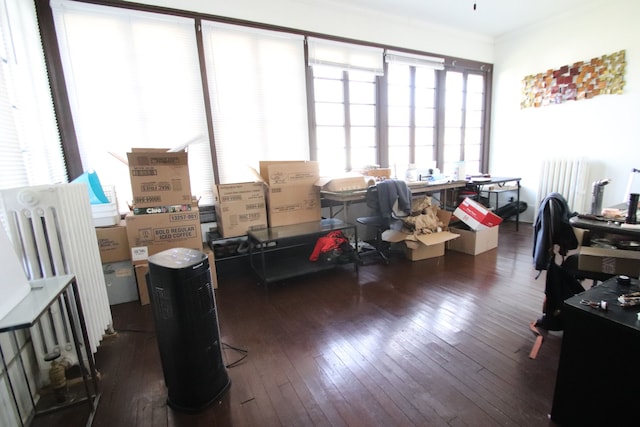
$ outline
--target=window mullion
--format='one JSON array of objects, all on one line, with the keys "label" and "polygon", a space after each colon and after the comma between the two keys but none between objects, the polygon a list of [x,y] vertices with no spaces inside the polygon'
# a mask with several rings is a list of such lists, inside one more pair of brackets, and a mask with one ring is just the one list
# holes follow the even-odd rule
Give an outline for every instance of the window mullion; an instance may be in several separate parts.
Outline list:
[{"label": "window mullion", "polygon": [[351,137],[351,118],[349,86],[349,75],[347,71],[343,71],[342,75],[343,85],[343,94],[344,116],[345,124],[344,128],[345,138],[345,145],[346,155],[345,157],[346,163],[344,166],[346,171],[350,171],[352,167]]},{"label": "window mullion", "polygon": [[460,158],[463,162],[465,159],[465,133],[466,135],[467,99],[468,92],[467,90],[468,76],[468,72],[464,71],[463,74],[463,79],[462,84],[463,84],[461,96],[462,96],[462,106],[460,114],[462,115],[461,117],[460,154]]},{"label": "window mullion", "polygon": [[410,68],[410,101],[409,99],[410,107],[409,130],[409,164],[415,164],[417,160],[415,151],[416,149],[416,68],[412,66]]},{"label": "window mullion", "polygon": [[436,160],[436,167],[442,170],[444,165],[444,119],[445,107],[444,103],[445,97],[445,87],[446,71],[442,70],[436,71],[436,125],[434,128],[434,151],[435,149],[434,157]]}]

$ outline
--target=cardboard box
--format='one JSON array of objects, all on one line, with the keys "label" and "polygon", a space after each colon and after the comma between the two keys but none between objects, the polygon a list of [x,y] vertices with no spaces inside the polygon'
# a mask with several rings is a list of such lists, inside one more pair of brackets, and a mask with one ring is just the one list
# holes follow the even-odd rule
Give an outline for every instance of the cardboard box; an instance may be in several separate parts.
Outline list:
[{"label": "cardboard box", "polygon": [[319,163],[312,161],[260,161],[260,175],[267,185],[267,213],[269,227],[274,227],[314,221],[318,221],[322,218],[319,187],[315,185],[319,178]]},{"label": "cardboard box", "polygon": [[391,169],[389,168],[377,168],[375,169],[369,169],[365,171],[364,175],[373,177],[378,178],[382,178],[387,179],[391,178]]},{"label": "cardboard box", "polygon": [[166,213],[142,215],[134,215],[130,214],[125,217],[128,241],[131,252],[131,259],[134,264],[146,263],[148,257],[164,250],[176,247],[181,247],[201,250],[203,241],[198,208],[191,211],[175,213]]},{"label": "cardboard box", "polygon": [[101,260],[103,264],[131,260],[131,255],[128,241],[125,221],[121,221],[118,225],[106,227],[99,227],[95,228]]},{"label": "cardboard box", "polygon": [[148,289],[147,280],[146,276],[149,270],[147,262],[140,264],[134,265],[137,286],[140,304],[145,305],[150,304],[150,298]]},{"label": "cardboard box", "polygon": [[602,248],[586,246],[582,246],[579,250],[578,266],[579,270],[599,272],[610,274],[621,274],[636,278],[640,276],[640,251],[634,251]]},{"label": "cardboard box", "polygon": [[447,242],[447,249],[473,255],[477,255],[498,247],[499,226],[492,227],[487,229],[475,231],[466,228],[450,226],[449,231],[461,236],[457,239]]},{"label": "cardboard box", "polygon": [[416,248],[411,248],[405,245],[404,249],[405,257],[411,261],[415,261],[432,258],[443,256],[445,253],[445,243],[437,243],[439,244],[428,245],[430,246],[421,245]]},{"label": "cardboard box", "polygon": [[114,305],[139,300],[136,278],[134,268],[131,261],[119,261],[121,262],[104,263],[102,267],[106,285],[109,304]]},{"label": "cardboard box", "polygon": [[189,176],[187,152],[168,152],[163,149],[133,149],[127,154],[133,197],[133,206],[136,208],[170,206],[186,204],[192,204],[192,199]]},{"label": "cardboard box", "polygon": [[316,221],[320,221],[322,217],[320,199],[320,189],[312,184],[305,184],[303,185],[295,185],[269,186],[267,193],[268,219],[269,227],[274,227]]},{"label": "cardboard box", "polygon": [[404,242],[406,247],[405,252],[405,256],[410,260],[414,261],[436,257],[445,255],[445,243],[451,240],[459,238],[458,234],[451,233],[448,229],[448,225],[451,218],[451,212],[439,209],[436,214],[443,224],[443,231],[427,234],[421,234],[415,235],[392,229],[384,231],[382,235],[383,240],[393,243]]},{"label": "cardboard box", "polygon": [[265,194],[265,187],[263,182],[246,182],[248,183],[225,184],[220,184],[216,186],[216,203],[215,201],[218,228],[220,233],[223,238],[228,238],[246,235],[248,230],[252,230],[266,228],[268,224]]},{"label": "cardboard box", "polygon": [[305,184],[314,185],[316,181],[320,178],[319,173],[319,163],[314,161],[260,161],[259,166],[260,170],[260,174],[265,183],[270,186],[275,185],[300,185]]},{"label": "cardboard box", "polygon": [[366,189],[368,185],[367,179],[363,175],[357,174],[352,174],[352,175],[337,177],[322,177],[314,184],[322,190],[335,192],[359,190]]},{"label": "cardboard box", "polygon": [[502,222],[502,218],[494,214],[481,204],[469,198],[465,198],[454,211],[453,215],[467,225],[473,230],[481,230],[497,226]]}]

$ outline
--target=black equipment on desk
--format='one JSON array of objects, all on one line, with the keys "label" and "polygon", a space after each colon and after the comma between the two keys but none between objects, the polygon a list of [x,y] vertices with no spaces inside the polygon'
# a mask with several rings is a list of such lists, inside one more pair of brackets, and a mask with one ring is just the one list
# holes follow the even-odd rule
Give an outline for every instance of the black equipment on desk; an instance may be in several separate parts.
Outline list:
[{"label": "black equipment on desk", "polygon": [[167,403],[173,409],[185,412],[194,412],[204,409],[216,400],[228,389],[230,382],[222,356],[214,292],[212,288],[211,272],[207,255],[197,250],[184,248],[172,248],[151,256],[148,260],[149,268],[147,283],[155,320],[158,345],[168,394]]}]

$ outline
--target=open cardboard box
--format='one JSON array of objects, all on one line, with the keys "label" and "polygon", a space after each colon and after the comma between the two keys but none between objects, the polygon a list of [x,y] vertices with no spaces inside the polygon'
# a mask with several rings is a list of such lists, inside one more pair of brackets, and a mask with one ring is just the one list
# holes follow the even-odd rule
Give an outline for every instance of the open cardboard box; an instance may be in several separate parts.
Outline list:
[{"label": "open cardboard box", "polygon": [[475,231],[470,229],[463,224],[458,223],[450,227],[450,231],[460,235],[460,238],[447,242],[447,249],[472,255],[477,255],[488,251],[497,247],[499,238],[499,226],[492,227],[482,230]]},{"label": "open cardboard box", "polygon": [[453,214],[454,216],[469,226],[473,230],[484,230],[498,225],[502,222],[502,218],[490,211],[486,207],[470,198],[466,198],[458,205]]},{"label": "open cardboard box", "polygon": [[405,246],[405,254],[409,260],[414,261],[436,257],[445,255],[445,242],[455,239],[460,235],[448,232],[448,225],[451,219],[452,213],[444,210],[438,209],[436,214],[443,224],[443,230],[438,232],[427,234],[415,234],[393,229],[387,230],[382,234],[382,239],[388,242],[395,243],[404,242]]}]

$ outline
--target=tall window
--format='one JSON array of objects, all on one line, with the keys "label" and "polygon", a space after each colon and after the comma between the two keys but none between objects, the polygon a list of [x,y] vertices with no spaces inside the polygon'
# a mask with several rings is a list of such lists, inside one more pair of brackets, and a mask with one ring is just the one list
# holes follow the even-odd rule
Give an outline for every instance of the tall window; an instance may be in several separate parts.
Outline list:
[{"label": "tall window", "polygon": [[337,174],[371,165],[379,164],[378,151],[378,99],[377,95],[378,77],[383,74],[382,49],[372,47],[312,38],[308,38],[308,57],[313,73],[314,126],[316,146],[315,157],[320,163],[322,175]]},{"label": "tall window", "polygon": [[213,175],[194,23],[191,19],[62,0],[51,1],[73,118],[84,170],[96,170],[102,184],[115,186],[121,211],[127,211],[126,203],[132,200],[128,168],[123,162],[131,148],[158,148],[175,149],[188,146],[191,190],[205,205],[213,202]]},{"label": "tall window", "polygon": [[484,125],[484,89],[485,83],[483,75],[456,71],[446,71],[445,99],[444,140],[444,171],[452,171],[458,162],[464,161],[466,171],[472,173],[481,171],[482,138]]},{"label": "tall window", "polygon": [[33,3],[17,0],[0,0],[0,188],[12,188],[24,186],[66,182],[67,178],[60,140],[55,118]]},{"label": "tall window", "polygon": [[389,63],[387,70],[388,126],[388,142],[389,164],[399,177],[403,177],[402,173],[412,165],[418,168],[427,169],[436,167],[436,71],[432,68],[416,67],[398,63]]},{"label": "tall window", "polygon": [[344,71],[338,68],[326,67],[313,67],[314,80],[315,124],[317,149],[316,156],[321,166],[323,175],[337,174],[354,169],[358,169],[377,164],[377,153],[376,76],[371,73],[352,71]]},{"label": "tall window", "polygon": [[220,183],[242,182],[248,180],[247,167],[257,168],[260,160],[309,160],[309,154],[303,38],[300,36],[219,23],[203,22],[202,28],[217,158],[217,166]]}]

